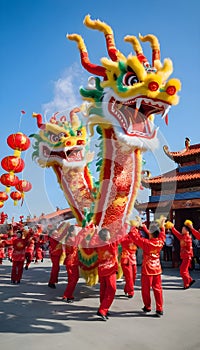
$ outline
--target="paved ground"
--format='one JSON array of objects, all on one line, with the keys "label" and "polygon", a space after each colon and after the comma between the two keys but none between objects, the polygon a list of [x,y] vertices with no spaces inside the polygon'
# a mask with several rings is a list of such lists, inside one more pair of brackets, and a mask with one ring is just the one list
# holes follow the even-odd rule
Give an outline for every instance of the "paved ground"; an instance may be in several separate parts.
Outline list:
[{"label": "paved ground", "polygon": [[50,289],[47,285],[50,269],[50,262],[47,258],[44,263],[32,264],[28,271],[24,271],[23,278],[20,285],[10,285],[11,262],[5,260],[0,267],[0,350],[34,350],[38,349],[49,350],[69,349],[74,350],[83,349],[92,350],[124,350],[128,349],[149,350],[195,350],[200,349],[200,270],[192,271],[192,275],[197,281],[189,290],[183,290],[181,280],[178,269],[164,268],[163,275],[163,282],[165,306],[165,315],[161,318],[156,318],[153,310],[151,314],[145,315],[141,310],[142,304],[140,290],[140,267],[138,272],[135,295],[133,299],[126,299],[123,294],[123,280],[119,280],[116,297],[111,309],[112,315],[108,321],[104,322],[95,315],[98,307],[99,285],[92,287],[87,287],[81,278],[76,291],[77,302],[69,305],[62,301],[61,297],[66,285],[66,274],[64,266],[61,267],[59,282],[55,290]]}]

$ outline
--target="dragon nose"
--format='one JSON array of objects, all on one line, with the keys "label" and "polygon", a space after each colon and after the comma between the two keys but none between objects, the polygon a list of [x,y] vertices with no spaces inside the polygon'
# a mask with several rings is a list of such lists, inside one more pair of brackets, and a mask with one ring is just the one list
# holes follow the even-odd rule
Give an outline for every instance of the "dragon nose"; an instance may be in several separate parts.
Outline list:
[{"label": "dragon nose", "polygon": [[65,142],[65,146],[71,146],[71,141],[68,140]]},{"label": "dragon nose", "polygon": [[85,143],[85,141],[83,140],[77,140],[77,145],[84,145]]},{"label": "dragon nose", "polygon": [[166,93],[171,96],[176,94],[176,87],[172,85],[173,86],[168,86],[166,90]]},{"label": "dragon nose", "polygon": [[159,84],[155,81],[151,81],[148,85],[148,89],[151,91],[157,91],[159,88]]}]

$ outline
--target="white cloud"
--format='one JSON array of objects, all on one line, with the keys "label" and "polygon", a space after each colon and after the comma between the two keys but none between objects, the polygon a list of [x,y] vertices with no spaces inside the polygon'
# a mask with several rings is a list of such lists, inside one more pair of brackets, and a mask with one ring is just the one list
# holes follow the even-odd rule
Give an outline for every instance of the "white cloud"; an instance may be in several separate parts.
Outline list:
[{"label": "white cloud", "polygon": [[49,117],[53,115],[53,114],[57,112],[61,112],[68,109],[70,110],[77,106],[81,104],[82,101],[80,96],[79,89],[79,85],[77,85],[77,81],[80,85],[80,78],[83,73],[78,65],[74,64],[72,67],[67,68],[62,77],[57,80],[58,81],[53,82],[54,87],[53,92],[53,99],[49,102],[42,105],[42,108],[44,112],[44,115]]}]

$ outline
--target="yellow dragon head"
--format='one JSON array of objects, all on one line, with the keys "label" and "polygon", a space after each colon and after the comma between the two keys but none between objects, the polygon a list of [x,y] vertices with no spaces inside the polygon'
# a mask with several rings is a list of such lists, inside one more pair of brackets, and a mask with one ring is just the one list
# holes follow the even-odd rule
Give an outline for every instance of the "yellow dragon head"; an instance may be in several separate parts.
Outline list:
[{"label": "yellow dragon head", "polygon": [[84,167],[89,160],[88,141],[86,129],[83,125],[76,113],[80,112],[80,108],[74,108],[70,113],[70,119],[68,122],[66,116],[62,115],[58,120],[56,113],[51,117],[50,121],[44,124],[42,121],[42,116],[39,114],[33,113],[33,117],[37,117],[37,123],[40,130],[39,134],[30,135],[37,139],[34,145],[33,159],[36,159],[41,167],[50,167],[56,165],[65,168]]},{"label": "yellow dragon head", "polygon": [[[139,35],[140,41],[134,36],[127,36],[123,39],[132,45],[135,55],[131,54],[126,58],[115,46],[113,32],[110,26],[99,20],[92,20],[88,14],[84,20],[84,24],[88,27],[103,32],[106,40],[108,54],[110,58],[101,58],[102,65],[97,65],[90,62],[85,44],[81,36],[77,34],[68,34],[66,38],[77,42],[80,53],[82,65],[87,71],[99,77],[89,77],[87,89],[80,88],[80,92],[84,99],[90,102],[88,112],[90,125],[102,124],[106,127],[112,125],[118,138],[126,144],[143,149],[152,148],[156,141],[156,136],[157,132],[154,126],[153,119],[153,115],[159,114],[164,118],[167,124],[168,118],[168,113],[171,106],[177,104],[179,100],[177,93],[182,88],[179,79],[169,78],[173,71],[172,61],[167,58],[162,64],[160,58],[160,47],[157,37],[151,34],[144,36]],[[149,42],[152,49],[152,63],[150,64],[144,54],[140,42]]]}]

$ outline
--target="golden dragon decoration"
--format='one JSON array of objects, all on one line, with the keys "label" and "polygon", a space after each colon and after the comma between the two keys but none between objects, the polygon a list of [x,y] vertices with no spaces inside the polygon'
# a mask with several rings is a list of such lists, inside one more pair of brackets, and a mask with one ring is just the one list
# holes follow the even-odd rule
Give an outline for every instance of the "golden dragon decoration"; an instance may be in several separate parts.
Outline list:
[{"label": "golden dragon decoration", "polygon": [[[89,77],[87,86],[79,89],[85,103],[85,109],[84,114],[87,118],[87,123],[91,138],[99,137],[98,151],[96,165],[99,176],[94,187],[87,165],[88,163],[77,146],[84,146],[88,151],[86,128],[71,119],[71,124],[65,120],[56,120],[55,115],[49,123],[43,124],[41,115],[36,115],[40,133],[36,137],[35,152],[33,156],[38,158],[40,166],[51,166],[55,172],[62,189],[79,225],[85,226],[91,222],[99,227],[106,227],[110,230],[113,241],[117,238],[116,234],[131,214],[141,181],[142,171],[142,152],[155,149],[158,145],[157,130],[154,124],[154,115],[160,115],[168,125],[168,114],[171,106],[178,104],[179,99],[178,94],[181,88],[180,80],[170,77],[173,72],[173,63],[168,57],[162,63],[160,57],[160,46],[157,36],[150,34],[137,37],[130,34],[123,39],[132,46],[133,52],[127,57],[116,48],[113,31],[109,25],[99,20],[92,20],[88,14],[84,19],[84,23],[88,28],[102,32],[105,38],[109,58],[105,57],[101,58],[101,66],[91,62],[84,40],[79,34],[68,34],[66,38],[76,42],[80,53],[81,65],[93,76]],[[90,249],[85,248],[80,255],[81,264],[85,268],[88,285],[95,283],[94,273],[96,258],[94,252]],[[149,42],[152,50],[152,62],[150,63],[143,52],[141,42]],[[71,111],[71,116],[75,115],[75,111]],[[93,277],[89,279],[90,271]],[[81,134],[77,134],[81,127]],[[73,132],[68,130],[73,128]],[[81,145],[77,144],[81,141]]]},{"label": "golden dragon decoration", "polygon": [[[116,48],[112,27],[99,20],[92,20],[88,14],[83,21],[88,28],[102,32],[105,37],[109,58],[101,57],[101,65],[93,64],[90,60],[86,46],[82,37],[77,34],[68,34],[66,38],[76,42],[79,50],[82,66],[90,73],[95,75],[88,79],[88,87],[79,89],[84,100],[88,101],[87,111],[88,121],[92,137],[94,133],[93,128],[97,124],[97,132],[102,136],[102,150],[98,164],[100,172],[100,185],[94,208],[93,221],[95,225],[109,228],[113,236],[124,223],[131,213],[141,181],[141,174],[142,152],[154,149],[157,145],[157,131],[154,125],[154,115],[160,114],[168,124],[168,113],[172,105],[176,105],[179,101],[178,92],[181,87],[180,81],[174,78],[168,79],[173,71],[172,61],[166,58],[162,64],[160,58],[160,46],[157,37],[151,34],[145,36],[139,35],[139,40],[134,36],[127,36],[123,39],[132,45],[135,55],[131,54],[126,57]],[[150,64],[143,52],[140,42],[149,42],[152,49],[152,63]]]}]

